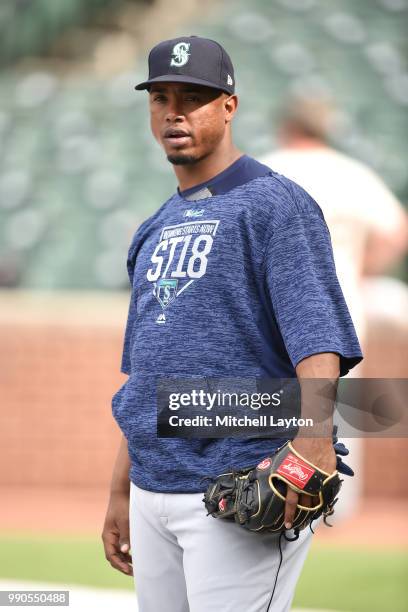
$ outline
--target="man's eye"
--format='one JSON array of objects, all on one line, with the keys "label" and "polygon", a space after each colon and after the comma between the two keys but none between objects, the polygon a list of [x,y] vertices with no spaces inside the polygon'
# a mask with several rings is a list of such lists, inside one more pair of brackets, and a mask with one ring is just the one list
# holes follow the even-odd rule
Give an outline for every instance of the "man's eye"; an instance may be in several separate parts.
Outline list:
[{"label": "man's eye", "polygon": [[162,102],[166,100],[165,96],[161,95],[158,95],[154,96],[153,100],[155,101]]},{"label": "man's eye", "polygon": [[199,101],[199,97],[196,95],[188,95],[190,96],[186,96],[185,100],[188,101],[197,102]]}]

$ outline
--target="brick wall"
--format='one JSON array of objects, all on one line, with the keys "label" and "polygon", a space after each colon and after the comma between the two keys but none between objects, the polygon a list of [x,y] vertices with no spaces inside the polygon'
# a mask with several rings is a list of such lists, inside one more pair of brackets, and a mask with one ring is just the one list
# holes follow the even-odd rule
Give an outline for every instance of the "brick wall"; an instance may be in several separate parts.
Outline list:
[{"label": "brick wall", "polygon": [[1,378],[0,485],[105,486],[109,483],[114,459],[120,440],[120,432],[111,414],[110,398],[127,377],[119,372],[124,323],[126,316],[127,296],[78,296],[72,295],[46,296],[33,301],[29,296],[20,294],[16,299],[9,295],[4,309],[4,298],[0,326],[1,341],[0,350]]}]

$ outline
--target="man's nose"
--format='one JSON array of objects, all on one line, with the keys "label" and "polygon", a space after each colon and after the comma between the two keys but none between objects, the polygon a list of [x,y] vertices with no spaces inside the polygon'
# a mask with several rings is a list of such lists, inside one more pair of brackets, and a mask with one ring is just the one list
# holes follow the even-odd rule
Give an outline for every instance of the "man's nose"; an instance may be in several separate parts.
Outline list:
[{"label": "man's nose", "polygon": [[166,121],[173,122],[178,120],[178,121],[182,120],[184,116],[183,111],[182,101],[176,97],[169,100],[168,107],[166,115]]}]

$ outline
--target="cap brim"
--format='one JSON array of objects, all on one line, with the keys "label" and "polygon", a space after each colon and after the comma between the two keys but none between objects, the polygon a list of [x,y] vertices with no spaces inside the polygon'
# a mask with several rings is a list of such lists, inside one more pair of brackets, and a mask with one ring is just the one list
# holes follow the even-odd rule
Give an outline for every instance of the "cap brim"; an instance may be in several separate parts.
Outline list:
[{"label": "cap brim", "polygon": [[186,75],[169,74],[167,75],[163,75],[143,82],[136,85],[135,88],[137,90],[144,90],[149,89],[150,85],[155,84],[153,83],[168,82],[187,83],[205,86],[220,90],[232,95],[232,91],[227,88],[224,89],[218,86],[211,82]]}]

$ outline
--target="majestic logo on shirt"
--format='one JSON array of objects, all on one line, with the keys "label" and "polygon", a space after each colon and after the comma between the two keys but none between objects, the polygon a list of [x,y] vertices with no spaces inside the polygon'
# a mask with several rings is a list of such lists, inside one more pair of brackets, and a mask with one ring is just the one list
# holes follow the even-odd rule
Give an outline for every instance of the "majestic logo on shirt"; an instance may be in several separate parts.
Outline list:
[{"label": "majestic logo on shirt", "polygon": [[156,322],[156,323],[161,324],[165,324],[166,320],[166,318],[164,312],[157,317]]},{"label": "majestic logo on shirt", "polygon": [[178,42],[173,48],[172,54],[172,58],[170,64],[172,66],[180,67],[188,63],[190,53],[188,53],[190,47],[190,43],[182,42]]},{"label": "majestic logo on shirt", "polygon": [[196,209],[198,210],[193,209],[189,209],[184,211],[183,217],[188,218],[193,218],[202,217],[205,211],[204,209]]},{"label": "majestic logo on shirt", "polygon": [[[152,267],[147,270],[147,280],[153,283],[153,292],[163,311],[184,291],[196,280],[200,278],[206,273],[209,255],[211,251],[215,235],[219,224],[219,220],[211,220],[207,221],[192,221],[170,226],[164,227],[160,235],[159,241],[151,257]],[[164,323],[166,319],[158,317],[156,323]]]}]

